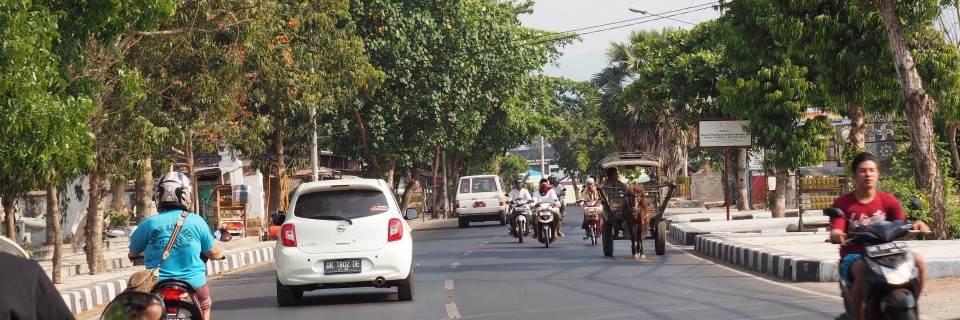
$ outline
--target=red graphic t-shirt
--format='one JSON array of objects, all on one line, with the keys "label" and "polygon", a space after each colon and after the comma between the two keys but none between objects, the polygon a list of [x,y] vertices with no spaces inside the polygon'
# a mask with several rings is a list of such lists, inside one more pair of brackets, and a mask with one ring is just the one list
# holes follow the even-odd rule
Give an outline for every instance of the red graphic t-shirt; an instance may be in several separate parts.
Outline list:
[{"label": "red graphic t-shirt", "polygon": [[[843,230],[849,235],[857,226],[868,225],[876,221],[889,221],[906,220],[906,216],[897,198],[890,194],[878,191],[875,198],[870,203],[860,203],[852,192],[842,195],[835,200],[832,206],[841,210],[845,213],[843,218],[831,218],[830,223],[831,229],[838,229]],[[848,254],[853,253],[859,253],[863,251],[865,247],[861,244],[852,242],[840,247],[840,251],[841,259]],[[847,218],[850,218],[852,225],[848,225]]]}]

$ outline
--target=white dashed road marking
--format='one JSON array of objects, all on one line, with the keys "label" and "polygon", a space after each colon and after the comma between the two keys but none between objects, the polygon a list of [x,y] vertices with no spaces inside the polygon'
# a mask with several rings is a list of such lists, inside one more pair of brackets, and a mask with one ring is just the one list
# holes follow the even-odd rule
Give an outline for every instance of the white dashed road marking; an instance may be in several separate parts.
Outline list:
[{"label": "white dashed road marking", "polygon": [[459,265],[460,267],[460,263],[459,262],[455,262],[450,265],[451,270],[452,269],[456,269]]},{"label": "white dashed road marking", "polygon": [[454,288],[454,281],[453,279],[449,279],[445,281],[444,288],[447,290],[453,290]]},{"label": "white dashed road marking", "polygon": [[457,307],[455,303],[449,303],[447,304],[446,305],[446,309],[449,319],[460,319],[461,317],[457,309]]},{"label": "white dashed road marking", "polygon": [[462,255],[466,256],[469,255],[472,251],[473,250],[469,250],[467,251]]}]

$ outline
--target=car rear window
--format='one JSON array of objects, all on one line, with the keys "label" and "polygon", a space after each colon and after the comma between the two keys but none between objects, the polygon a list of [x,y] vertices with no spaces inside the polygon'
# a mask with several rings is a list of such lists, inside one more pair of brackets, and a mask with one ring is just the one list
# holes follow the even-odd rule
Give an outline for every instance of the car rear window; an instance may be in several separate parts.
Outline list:
[{"label": "car rear window", "polygon": [[491,192],[497,192],[496,185],[496,179],[492,177],[486,178],[473,178],[472,185],[472,193]]},{"label": "car rear window", "polygon": [[298,217],[310,218],[321,216],[335,216],[353,219],[376,215],[388,211],[389,207],[388,200],[383,193],[377,190],[335,190],[301,194],[297,200],[294,215]]}]

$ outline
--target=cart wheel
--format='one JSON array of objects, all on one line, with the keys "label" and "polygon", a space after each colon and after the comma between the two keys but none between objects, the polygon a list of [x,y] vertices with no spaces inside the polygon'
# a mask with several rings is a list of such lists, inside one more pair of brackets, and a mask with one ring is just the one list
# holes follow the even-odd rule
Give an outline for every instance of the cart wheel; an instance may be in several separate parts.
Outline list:
[{"label": "cart wheel", "polygon": [[613,255],[613,229],[612,225],[608,223],[604,223],[602,231],[602,243],[604,256],[608,256],[608,257]]},{"label": "cart wheel", "polygon": [[655,251],[657,255],[664,255],[665,251],[666,234],[667,232],[665,222],[666,221],[662,220],[657,224],[655,243]]}]

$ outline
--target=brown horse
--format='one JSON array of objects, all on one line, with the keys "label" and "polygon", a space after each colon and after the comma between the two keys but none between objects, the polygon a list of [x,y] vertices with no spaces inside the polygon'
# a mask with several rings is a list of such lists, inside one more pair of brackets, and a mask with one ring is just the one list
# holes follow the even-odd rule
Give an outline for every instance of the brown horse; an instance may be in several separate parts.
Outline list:
[{"label": "brown horse", "polygon": [[626,202],[623,209],[624,213],[623,215],[624,221],[625,234],[629,235],[631,243],[631,252],[634,257],[638,258],[643,256],[643,249],[642,242],[644,235],[645,222],[648,212],[648,205],[645,193],[645,188],[641,185],[635,185],[628,188],[626,192]]}]

